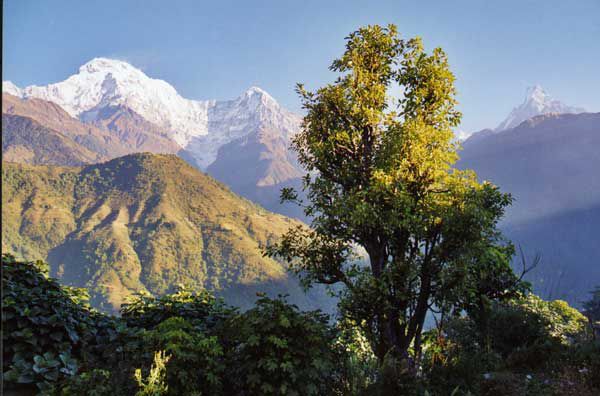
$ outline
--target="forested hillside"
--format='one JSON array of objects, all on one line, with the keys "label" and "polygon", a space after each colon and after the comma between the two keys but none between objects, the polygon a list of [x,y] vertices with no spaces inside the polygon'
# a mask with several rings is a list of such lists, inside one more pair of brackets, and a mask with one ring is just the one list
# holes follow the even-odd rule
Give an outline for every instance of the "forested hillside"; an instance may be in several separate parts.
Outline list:
[{"label": "forested hillside", "polygon": [[303,294],[284,266],[271,258],[263,257],[261,249],[298,222],[273,214],[230,192],[225,186],[200,172],[173,155],[134,154],[101,164],[77,168],[26,165],[3,163],[2,208],[2,249],[25,259],[48,259],[53,274],[67,284],[90,288],[93,305],[110,310],[118,309],[126,297],[140,290],[160,295],[173,289],[179,284],[210,289],[226,297],[231,304],[245,306],[251,303],[257,291],[292,294],[294,301],[305,307],[317,307],[322,301]]}]

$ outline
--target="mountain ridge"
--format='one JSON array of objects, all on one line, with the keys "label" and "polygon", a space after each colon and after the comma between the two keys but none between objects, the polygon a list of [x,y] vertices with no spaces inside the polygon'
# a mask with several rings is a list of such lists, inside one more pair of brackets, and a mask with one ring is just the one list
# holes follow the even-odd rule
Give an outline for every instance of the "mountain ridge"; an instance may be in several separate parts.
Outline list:
[{"label": "mountain ridge", "polygon": [[519,126],[523,122],[535,116],[554,113],[559,114],[574,113],[574,114],[586,112],[584,108],[566,105],[548,95],[540,85],[537,85],[527,88],[525,97],[522,103],[513,109],[509,115],[494,129],[495,133]]},{"label": "mountain ridge", "polygon": [[[473,169],[481,180],[488,180],[513,196],[514,204],[508,208],[500,226],[507,238],[522,247],[528,259],[532,260],[536,253],[541,253],[542,263],[531,275],[536,292],[549,293],[545,297],[562,298],[576,305],[580,303],[593,283],[600,283],[600,275],[597,264],[600,260],[600,252],[597,248],[596,236],[600,217],[600,153],[597,149],[600,145],[600,113],[581,113],[577,114],[552,114],[540,115],[521,123],[517,127],[497,133],[474,135],[465,141],[457,166],[462,169]],[[555,290],[558,283],[562,284],[561,290]]]},{"label": "mountain ridge", "polygon": [[2,114],[2,150],[3,160],[8,161],[41,165],[45,164],[52,165],[63,165],[76,166],[101,161],[103,157],[96,153],[77,143],[60,132],[46,127],[30,117],[20,116],[12,114]]},{"label": "mountain ridge", "polygon": [[[56,131],[69,138],[75,143],[98,154],[98,159],[92,162],[98,162],[134,152],[146,151],[161,153],[177,153],[181,148],[165,135],[164,131],[150,123],[133,111],[123,106],[92,123],[85,123],[71,116],[58,104],[45,100],[34,98],[23,99],[3,92],[2,99],[2,113],[26,117],[33,119],[42,125]],[[127,127],[133,124],[138,124],[137,131],[132,131]],[[106,118],[113,117],[112,121]]]},{"label": "mountain ridge", "polygon": [[274,241],[289,228],[301,223],[267,211],[253,203],[237,196],[221,183],[197,170],[175,155],[143,153],[127,155],[104,163],[79,167],[36,166],[3,162],[2,227],[2,249],[27,259],[45,259],[50,263],[52,274],[67,284],[89,288],[94,306],[113,311],[133,292],[144,291],[159,295],[170,290],[180,283],[213,290],[235,305],[249,306],[258,290],[272,294],[290,294],[293,301],[301,306],[314,309],[323,301],[314,294],[305,295],[297,282],[283,264],[263,256],[261,248]]},{"label": "mountain ridge", "polygon": [[300,128],[301,117],[282,108],[268,93],[257,87],[251,87],[235,99],[226,101],[206,100],[202,101],[187,99],[178,94],[174,87],[165,81],[149,77],[145,73],[126,62],[107,58],[95,58],[80,67],[77,73],[60,82],[42,86],[29,86],[22,89],[9,82],[3,82],[3,89],[22,98],[37,98],[56,103],[74,118],[82,118],[87,122],[95,120],[98,112],[105,107],[122,105],[131,109],[153,124],[167,131],[173,140],[190,154],[198,167],[204,170],[215,160],[219,147],[232,141],[249,134],[261,124],[276,124],[284,136],[288,137]]}]

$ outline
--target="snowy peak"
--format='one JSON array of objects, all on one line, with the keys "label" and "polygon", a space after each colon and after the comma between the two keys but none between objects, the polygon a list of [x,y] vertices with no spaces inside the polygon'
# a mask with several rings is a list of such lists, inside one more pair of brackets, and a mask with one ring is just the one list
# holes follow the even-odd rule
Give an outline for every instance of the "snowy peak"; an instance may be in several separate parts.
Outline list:
[{"label": "snowy peak", "polygon": [[77,73],[60,82],[43,86],[31,86],[21,89],[8,81],[3,82],[3,91],[24,98],[37,98],[58,104],[73,117],[86,122],[95,123],[104,108],[123,106],[130,109],[154,125],[167,132],[172,140],[188,151],[200,168],[205,169],[216,159],[219,148],[226,144],[254,133],[266,126],[280,132],[283,139],[287,140],[299,130],[301,120],[299,116],[284,109],[265,91],[255,86],[251,87],[234,100],[222,101],[209,100],[201,101],[187,99],[178,94],[175,88],[163,80],[151,78],[139,69],[124,61],[105,58],[94,58],[80,67]]},{"label": "snowy peak", "polygon": [[44,86],[31,86],[23,89],[20,96],[25,98],[32,97],[54,102],[59,105],[75,118],[80,118],[84,113],[87,121],[94,121],[89,117],[102,108],[108,106],[127,106],[151,122],[173,133],[173,139],[183,146],[192,136],[206,134],[206,115],[208,102],[191,101],[181,97],[171,85],[162,80],[150,78],[140,70],[124,61],[104,58],[95,58],[80,67],[78,73],[61,82]]},{"label": "snowy peak", "polygon": [[141,71],[130,64],[124,61],[113,59],[99,57],[91,60],[83,65],[79,69],[79,73],[84,74],[115,72],[119,74],[143,74]]},{"label": "snowy peak", "polygon": [[499,124],[495,131],[498,132],[516,127],[521,123],[535,116],[553,113],[581,113],[586,111],[582,108],[574,107],[566,105],[548,95],[540,85],[535,85],[527,89],[525,98],[521,105],[513,109],[507,118]]},{"label": "snowy peak", "polygon": [[10,81],[3,81],[2,84],[2,92],[5,92],[14,96],[21,97],[22,95],[22,91],[20,88]]},{"label": "snowy peak", "polygon": [[207,113],[209,122],[207,134],[191,138],[185,148],[190,152],[197,166],[202,169],[207,169],[217,158],[219,149],[229,143],[241,140],[266,128],[275,129],[279,135],[284,141],[288,141],[300,128],[301,122],[301,117],[281,107],[268,93],[257,87],[251,87],[236,99],[230,101],[214,102],[209,106]]},{"label": "snowy peak", "polygon": [[262,97],[266,97],[271,100],[273,100],[273,98],[265,91],[258,87],[254,86],[252,86],[244,92],[243,97],[251,97],[255,96]]},{"label": "snowy peak", "polygon": [[528,87],[526,91],[526,95],[525,99],[523,103],[525,105],[529,103],[542,109],[546,103],[551,101],[551,98],[544,90],[540,85],[536,85],[531,87]]},{"label": "snowy peak", "polygon": [[278,110],[280,107],[278,103],[265,91],[257,87],[252,86],[248,89],[241,95],[235,100],[237,106],[242,107],[247,110],[256,111],[262,108],[269,108]]}]

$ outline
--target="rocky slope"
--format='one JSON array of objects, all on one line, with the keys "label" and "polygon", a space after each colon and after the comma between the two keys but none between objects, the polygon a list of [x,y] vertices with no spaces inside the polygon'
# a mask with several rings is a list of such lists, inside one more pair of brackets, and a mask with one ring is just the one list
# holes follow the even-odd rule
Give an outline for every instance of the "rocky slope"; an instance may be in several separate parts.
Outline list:
[{"label": "rocky slope", "polygon": [[100,161],[105,158],[96,152],[90,150],[58,131],[49,128],[28,117],[9,114],[2,114],[2,152],[3,160],[8,161],[33,164],[64,165],[76,166]]},{"label": "rocky slope", "polygon": [[98,154],[98,160],[118,157],[129,153],[138,152],[175,153],[182,149],[164,133],[161,129],[147,121],[132,110],[122,106],[105,108],[93,122],[86,123],[69,115],[61,106],[49,101],[33,98],[23,99],[3,92],[2,103],[2,113],[23,116],[30,118],[42,125],[59,132],[76,143]]}]

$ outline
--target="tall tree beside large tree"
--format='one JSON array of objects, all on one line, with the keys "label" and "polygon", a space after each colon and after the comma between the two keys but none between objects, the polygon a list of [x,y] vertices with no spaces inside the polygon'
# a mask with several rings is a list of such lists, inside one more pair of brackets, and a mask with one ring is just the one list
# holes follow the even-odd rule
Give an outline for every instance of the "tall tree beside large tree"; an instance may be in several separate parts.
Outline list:
[{"label": "tall tree beside large tree", "polygon": [[[307,112],[302,131],[294,138],[293,147],[307,172],[304,183],[306,194],[305,213],[312,218],[311,229],[300,227],[290,230],[280,243],[269,248],[268,254],[284,258],[303,278],[307,286],[314,283],[331,284],[342,283],[341,312],[364,332],[379,360],[412,363],[411,351],[418,351],[426,314],[433,307],[464,306],[465,295],[476,289],[468,284],[470,265],[481,265],[482,248],[511,251],[511,247],[504,244],[495,226],[511,199],[492,185],[478,182],[473,172],[454,169],[458,147],[452,129],[458,125],[462,115],[456,110],[454,80],[445,53],[437,47],[431,54],[426,53],[419,38],[404,40],[399,37],[395,25],[363,27],[348,36],[345,53],[330,66],[331,70],[341,75],[335,82],[312,93],[297,85]],[[283,200],[299,201],[296,191],[283,190]],[[356,258],[356,252],[366,251],[368,265]]]}]

